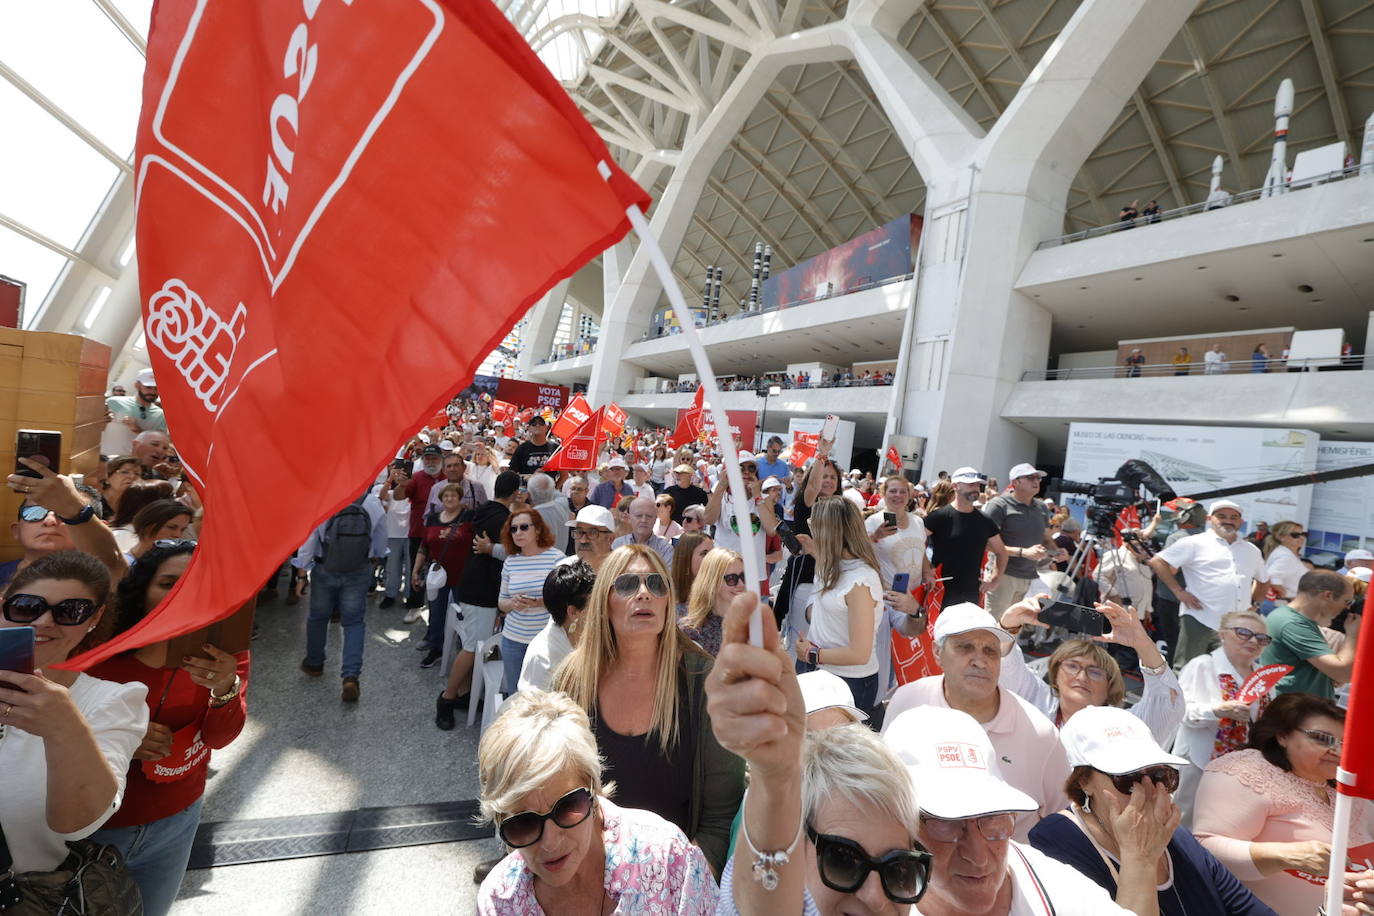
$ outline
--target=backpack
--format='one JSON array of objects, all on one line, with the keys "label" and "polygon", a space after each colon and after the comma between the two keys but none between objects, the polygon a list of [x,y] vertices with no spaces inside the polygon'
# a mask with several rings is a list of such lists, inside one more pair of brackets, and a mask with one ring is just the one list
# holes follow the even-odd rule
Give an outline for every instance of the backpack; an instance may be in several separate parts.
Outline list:
[{"label": "backpack", "polygon": [[358,499],[343,508],[328,521],[322,537],[322,555],[319,561],[325,570],[338,574],[353,572],[365,567],[370,563],[372,524],[371,518],[362,505],[368,493],[364,492]]}]

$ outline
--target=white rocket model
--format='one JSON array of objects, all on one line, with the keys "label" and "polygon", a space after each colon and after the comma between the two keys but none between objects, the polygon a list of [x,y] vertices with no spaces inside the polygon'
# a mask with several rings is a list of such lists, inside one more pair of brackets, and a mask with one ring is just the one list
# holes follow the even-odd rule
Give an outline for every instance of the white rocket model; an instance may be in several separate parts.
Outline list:
[{"label": "white rocket model", "polygon": [[1374,114],[1371,114],[1365,123],[1363,141],[1360,164],[1361,164],[1360,174],[1367,174],[1374,173]]},{"label": "white rocket model", "polygon": [[1287,173],[1286,149],[1289,121],[1293,109],[1294,89],[1291,79],[1286,78],[1281,82],[1276,96],[1274,114],[1276,119],[1273,151],[1270,165],[1264,182],[1262,197],[1272,197],[1285,193],[1287,189],[1286,179]]},{"label": "white rocket model", "polygon": [[1211,179],[1208,196],[1206,200],[1206,209],[1210,210],[1224,207],[1230,203],[1232,195],[1221,189],[1222,174],[1224,163],[1222,156],[1217,155],[1212,163]]}]

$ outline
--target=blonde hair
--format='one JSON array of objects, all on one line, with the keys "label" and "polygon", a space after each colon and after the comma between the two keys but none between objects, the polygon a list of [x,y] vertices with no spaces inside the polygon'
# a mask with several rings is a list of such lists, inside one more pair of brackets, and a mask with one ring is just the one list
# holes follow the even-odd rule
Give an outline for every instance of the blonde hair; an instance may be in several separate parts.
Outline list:
[{"label": "blonde hair", "polygon": [[613,786],[602,786],[602,763],[586,712],[566,695],[531,688],[521,690],[504,703],[495,721],[481,737],[478,753],[479,773],[481,788],[479,822],[491,822],[516,813],[521,799],[543,787],[569,769],[574,770],[596,796],[610,795]]},{"label": "blonde hair", "polygon": [[1243,620],[1259,623],[1267,631],[1267,623],[1261,614],[1247,609],[1227,612],[1221,619],[1218,629],[1226,629],[1234,626],[1236,622]]},{"label": "blonde hair", "polygon": [[714,611],[717,593],[723,577],[733,563],[741,561],[741,555],[727,548],[715,547],[706,554],[695,578],[691,583],[686,614],[682,620],[682,624],[693,628],[700,628]]},{"label": "blonde hair", "polygon": [[1108,674],[1108,692],[1106,706],[1121,707],[1125,699],[1125,687],[1119,664],[1101,645],[1082,639],[1072,639],[1061,644],[1051,656],[1048,665],[1047,678],[1049,685],[1057,696],[1057,679],[1060,668],[1063,662],[1073,658],[1086,657],[1091,664],[1103,669]]},{"label": "blonde hair", "polygon": [[678,693],[683,657],[690,654],[704,656],[704,652],[683,633],[672,618],[676,604],[672,581],[657,552],[643,545],[629,544],[612,551],[598,571],[581,623],[582,634],[577,646],[558,668],[553,679],[553,689],[565,692],[590,715],[598,701],[600,679],[618,660],[618,640],[610,619],[610,603],[613,582],[637,560],[645,560],[653,572],[662,575],[667,589],[664,625],[658,639],[658,654],[652,702],[650,733],[656,733],[663,751],[669,753],[679,739]]},{"label": "blonde hair", "polygon": [[[1270,556],[1274,549],[1283,544],[1282,538],[1291,531],[1301,531],[1302,527],[1297,521],[1285,520],[1274,524],[1265,538],[1262,547],[1262,555],[1266,560]],[[1297,554],[1297,550],[1292,551]]]},{"label": "blonde hair", "polygon": [[839,799],[855,804],[866,802],[889,816],[915,837],[918,829],[919,811],[915,787],[904,766],[882,740],[866,725],[856,723],[807,732],[804,741],[802,765],[802,799],[804,820],[810,824],[825,801]]},{"label": "blonde hair", "polygon": [[819,589],[832,589],[839,583],[841,560],[846,552],[876,570],[880,569],[859,509],[849,500],[841,496],[831,496],[818,499],[813,507],[809,524],[815,547],[815,580]]}]

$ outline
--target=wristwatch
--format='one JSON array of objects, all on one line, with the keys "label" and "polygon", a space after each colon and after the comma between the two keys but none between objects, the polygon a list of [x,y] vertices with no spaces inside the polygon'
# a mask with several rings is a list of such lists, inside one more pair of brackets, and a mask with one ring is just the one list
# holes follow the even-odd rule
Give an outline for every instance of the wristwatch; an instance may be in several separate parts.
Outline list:
[{"label": "wristwatch", "polygon": [[65,524],[70,526],[83,524],[90,521],[95,515],[95,508],[91,505],[87,503],[74,517],[68,518],[57,515],[57,519]]},{"label": "wristwatch", "polygon": [[1151,667],[1141,664],[1140,667],[1141,671],[1152,676],[1159,676],[1163,674],[1168,667],[1167,658],[1163,663],[1156,667]]},{"label": "wristwatch", "polygon": [[813,666],[819,666],[819,648],[813,646],[813,647],[808,650],[807,659],[809,664]]},{"label": "wristwatch", "polygon": [[212,708],[222,707],[227,704],[238,696],[241,690],[241,678],[236,674],[230,692],[222,696],[216,696],[211,692],[209,704]]}]

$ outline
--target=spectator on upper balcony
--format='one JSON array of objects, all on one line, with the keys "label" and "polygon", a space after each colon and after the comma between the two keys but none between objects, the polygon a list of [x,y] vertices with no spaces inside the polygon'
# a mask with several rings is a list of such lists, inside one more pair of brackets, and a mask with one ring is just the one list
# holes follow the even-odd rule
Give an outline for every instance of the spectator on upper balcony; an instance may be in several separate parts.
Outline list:
[{"label": "spectator on upper balcony", "polygon": [[1142,211],[1142,215],[1147,223],[1151,223],[1158,222],[1160,218],[1160,208],[1156,200],[1151,199]]},{"label": "spectator on upper balcony", "polygon": [[1268,371],[1271,358],[1266,346],[1262,341],[1256,345],[1251,358],[1251,372],[1257,374],[1267,373]]},{"label": "spectator on upper balcony", "polygon": [[1128,229],[1134,227],[1136,219],[1139,217],[1139,200],[1134,200],[1121,209],[1119,217],[1121,228]]},{"label": "spectator on upper balcony", "polygon": [[1131,352],[1124,362],[1126,369],[1126,377],[1131,378],[1136,378],[1141,376],[1142,372],[1142,368],[1145,364],[1146,360],[1141,348],[1133,348]]},{"label": "spectator on upper balcony", "polygon": [[1187,346],[1181,346],[1172,359],[1174,370],[1173,374],[1176,376],[1186,376],[1190,374],[1190,368],[1191,358]]},{"label": "spectator on upper balcony", "polygon": [[1222,350],[1221,344],[1217,343],[1204,355],[1204,375],[1224,374],[1228,368],[1226,355]]}]

